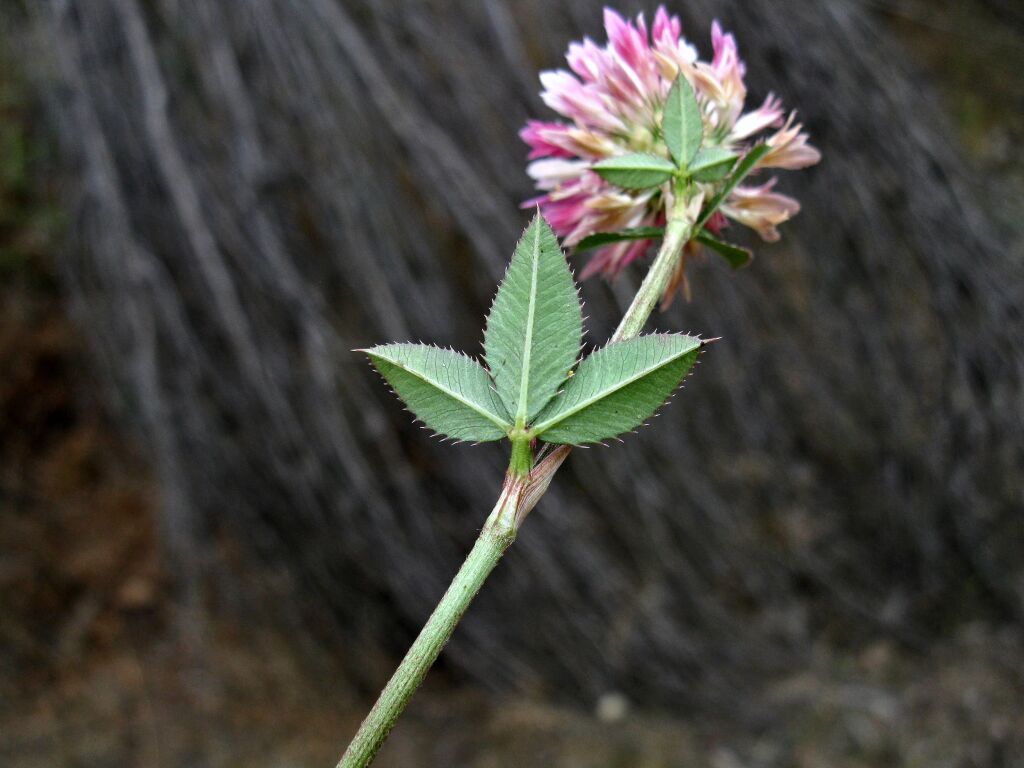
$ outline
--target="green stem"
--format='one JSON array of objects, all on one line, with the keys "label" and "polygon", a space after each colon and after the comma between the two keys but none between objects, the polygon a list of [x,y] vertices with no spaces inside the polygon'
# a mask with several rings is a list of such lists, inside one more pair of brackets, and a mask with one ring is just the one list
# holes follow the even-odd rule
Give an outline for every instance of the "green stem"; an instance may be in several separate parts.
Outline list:
[{"label": "green stem", "polygon": [[[533,459],[529,440],[519,437],[513,440],[512,456],[502,493],[468,557],[361,726],[336,768],[363,768],[371,763],[390,731],[452,634],[457,624],[486,579],[516,536],[519,524],[547,489],[552,477],[571,450],[571,446],[559,446],[531,470]],[[693,232],[693,223],[687,209],[688,199],[683,188],[679,188],[666,227],[665,236],[656,258],[611,340],[615,341],[634,337],[640,332],[669,283],[683,248]]]},{"label": "green stem", "polygon": [[369,765],[430,668],[451,636],[463,614],[517,534],[515,515],[523,485],[515,478],[507,480],[501,496],[470,553],[418,636],[367,716],[338,764],[336,768],[362,768]]},{"label": "green stem", "polygon": [[518,477],[524,477],[529,474],[533,464],[533,452],[530,443],[530,438],[517,436],[513,432],[512,443],[512,448],[509,469],[510,473]]},{"label": "green stem", "polygon": [[642,284],[612,337],[611,341],[618,341],[632,338],[640,333],[650,316],[656,304],[662,297],[678,264],[682,249],[691,238],[693,231],[693,222],[687,212],[689,201],[682,187],[677,190],[676,202],[667,222],[664,237],[658,253]]}]

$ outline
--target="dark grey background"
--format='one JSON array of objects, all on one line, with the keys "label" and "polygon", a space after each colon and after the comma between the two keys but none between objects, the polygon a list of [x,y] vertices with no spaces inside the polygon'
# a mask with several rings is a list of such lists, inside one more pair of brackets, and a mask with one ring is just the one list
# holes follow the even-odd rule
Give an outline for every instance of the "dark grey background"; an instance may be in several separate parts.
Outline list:
[{"label": "dark grey background", "polygon": [[[599,2],[362,2],[55,0],[13,14],[33,35],[34,75],[60,142],[70,222],[59,272],[111,409],[147,450],[160,486],[160,526],[187,618],[208,607],[275,617],[369,691],[382,681],[364,654],[398,658],[437,599],[490,509],[506,460],[503,446],[443,446],[415,425],[352,348],[390,340],[424,339],[478,353],[483,315],[527,215],[517,207],[531,192],[517,131],[527,117],[548,115],[538,99],[537,71],[561,66],[566,43],[587,33],[603,41]],[[711,260],[692,269],[694,297],[655,319],[656,327],[721,336],[668,410],[627,444],[575,452],[460,629],[442,667],[483,687],[588,705],[611,689],[653,708],[720,713],[759,724],[771,716],[760,686],[806,665],[817,643],[858,650],[883,637],[917,653],[965,622],[1019,623],[1022,605],[1024,364],[1024,261],[1011,229],[1020,209],[963,151],[931,81],[910,60],[885,21],[906,7],[828,0],[814,3],[696,1],[670,5],[705,55],[712,16],[737,33],[754,105],[771,89],[799,112],[824,158],[819,167],[782,177],[780,189],[801,199],[803,212],[738,274]],[[643,273],[636,268],[611,287],[595,279],[584,286],[590,344],[605,341]],[[1019,34],[1022,18],[1012,2],[984,9]]]}]

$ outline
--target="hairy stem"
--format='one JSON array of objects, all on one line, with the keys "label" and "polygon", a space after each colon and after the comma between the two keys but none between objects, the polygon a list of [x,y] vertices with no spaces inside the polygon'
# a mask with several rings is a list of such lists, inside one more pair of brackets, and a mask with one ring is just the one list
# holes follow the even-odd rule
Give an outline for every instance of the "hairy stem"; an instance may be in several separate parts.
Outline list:
[{"label": "hairy stem", "polygon": [[657,303],[661,298],[677,265],[682,248],[690,238],[693,226],[686,220],[669,220],[666,226],[665,234],[659,253],[632,302],[612,337],[611,341],[619,341],[638,336]]},{"label": "hairy stem", "polygon": [[484,526],[473,548],[418,636],[367,716],[338,764],[336,768],[362,768],[369,765],[431,666],[451,636],[461,617],[505,551],[515,539],[517,529],[515,516],[524,483],[510,475],[494,510]]},{"label": "hairy stem", "polygon": [[[529,442],[521,438],[513,441],[513,455],[501,495],[473,548],[443,597],[361,726],[336,768],[363,768],[371,763],[390,731],[452,634],[458,622],[505,551],[514,541],[520,524],[547,489],[553,476],[571,450],[571,446],[560,446],[551,452],[531,470],[532,458]],[[692,235],[694,213],[688,210],[688,201],[681,188],[666,226],[665,235],[657,256],[612,339],[616,341],[631,338],[640,332],[666,288],[677,265],[683,248]]]}]

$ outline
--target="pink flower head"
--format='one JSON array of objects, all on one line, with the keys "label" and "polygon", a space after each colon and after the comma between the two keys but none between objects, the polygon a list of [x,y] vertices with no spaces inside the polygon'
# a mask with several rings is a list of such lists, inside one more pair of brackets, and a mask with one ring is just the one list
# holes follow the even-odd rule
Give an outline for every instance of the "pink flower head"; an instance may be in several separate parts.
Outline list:
[{"label": "pink flower head", "polygon": [[[575,245],[590,234],[663,224],[673,194],[671,181],[658,188],[637,191],[624,190],[602,179],[590,167],[604,158],[638,152],[670,157],[660,133],[661,117],[670,86],[680,74],[693,86],[704,118],[704,147],[720,147],[742,155],[762,136],[770,149],[757,164],[756,168],[798,169],[817,163],[821,157],[791,113],[788,118],[779,99],[771,94],[762,105],[745,113],[745,68],[734,37],[714,22],[711,32],[712,60],[701,61],[697,49],[682,36],[682,22],[659,6],[649,31],[642,14],[631,21],[606,8],[603,19],[608,41],[603,47],[588,39],[570,44],[566,57],[569,69],[541,73],[542,100],[564,119],[558,122],[529,121],[520,135],[530,148],[528,171],[542,195],[524,203],[524,207],[538,206],[567,245]],[[772,191],[774,178],[757,186],[737,186],[704,227],[717,235],[731,220],[755,230],[766,242],[778,239],[777,226],[800,210],[797,201]],[[651,240],[619,242],[597,250],[582,275],[601,273],[612,277],[646,252]],[[711,200],[723,182],[700,183],[703,200]]]}]

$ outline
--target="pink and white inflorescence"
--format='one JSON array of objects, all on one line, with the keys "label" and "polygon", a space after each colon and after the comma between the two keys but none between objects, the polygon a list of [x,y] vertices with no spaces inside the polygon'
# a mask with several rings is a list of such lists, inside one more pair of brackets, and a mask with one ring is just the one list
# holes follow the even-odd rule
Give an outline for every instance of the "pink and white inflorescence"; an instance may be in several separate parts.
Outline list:
[{"label": "pink and white inflorescence", "polygon": [[[528,172],[543,195],[523,203],[525,208],[538,205],[557,233],[571,247],[593,233],[662,225],[673,193],[670,181],[655,189],[631,191],[614,186],[589,169],[596,161],[639,151],[670,157],[659,130],[665,100],[674,79],[682,73],[694,88],[704,119],[704,146],[723,147],[741,155],[763,136],[770,149],[755,168],[799,169],[818,163],[821,154],[811,145],[793,113],[786,115],[780,100],[771,94],[759,108],[745,113],[745,68],[732,35],[723,33],[717,21],[712,26],[712,61],[700,61],[697,49],[682,36],[682,22],[659,7],[649,32],[642,13],[632,23],[608,8],[603,14],[608,43],[602,47],[587,39],[570,45],[566,57],[570,69],[542,72],[542,100],[566,120],[557,122],[531,120],[519,134],[530,147]],[[773,191],[774,177],[757,185],[737,187],[704,227],[716,235],[732,220],[755,230],[766,241],[778,240],[777,226],[799,212],[798,201]],[[581,274],[586,277],[599,272],[612,277],[646,252],[651,240],[619,242],[597,250]],[[716,184],[702,184],[705,201],[714,194]],[[686,284],[682,268],[673,285]]]}]

